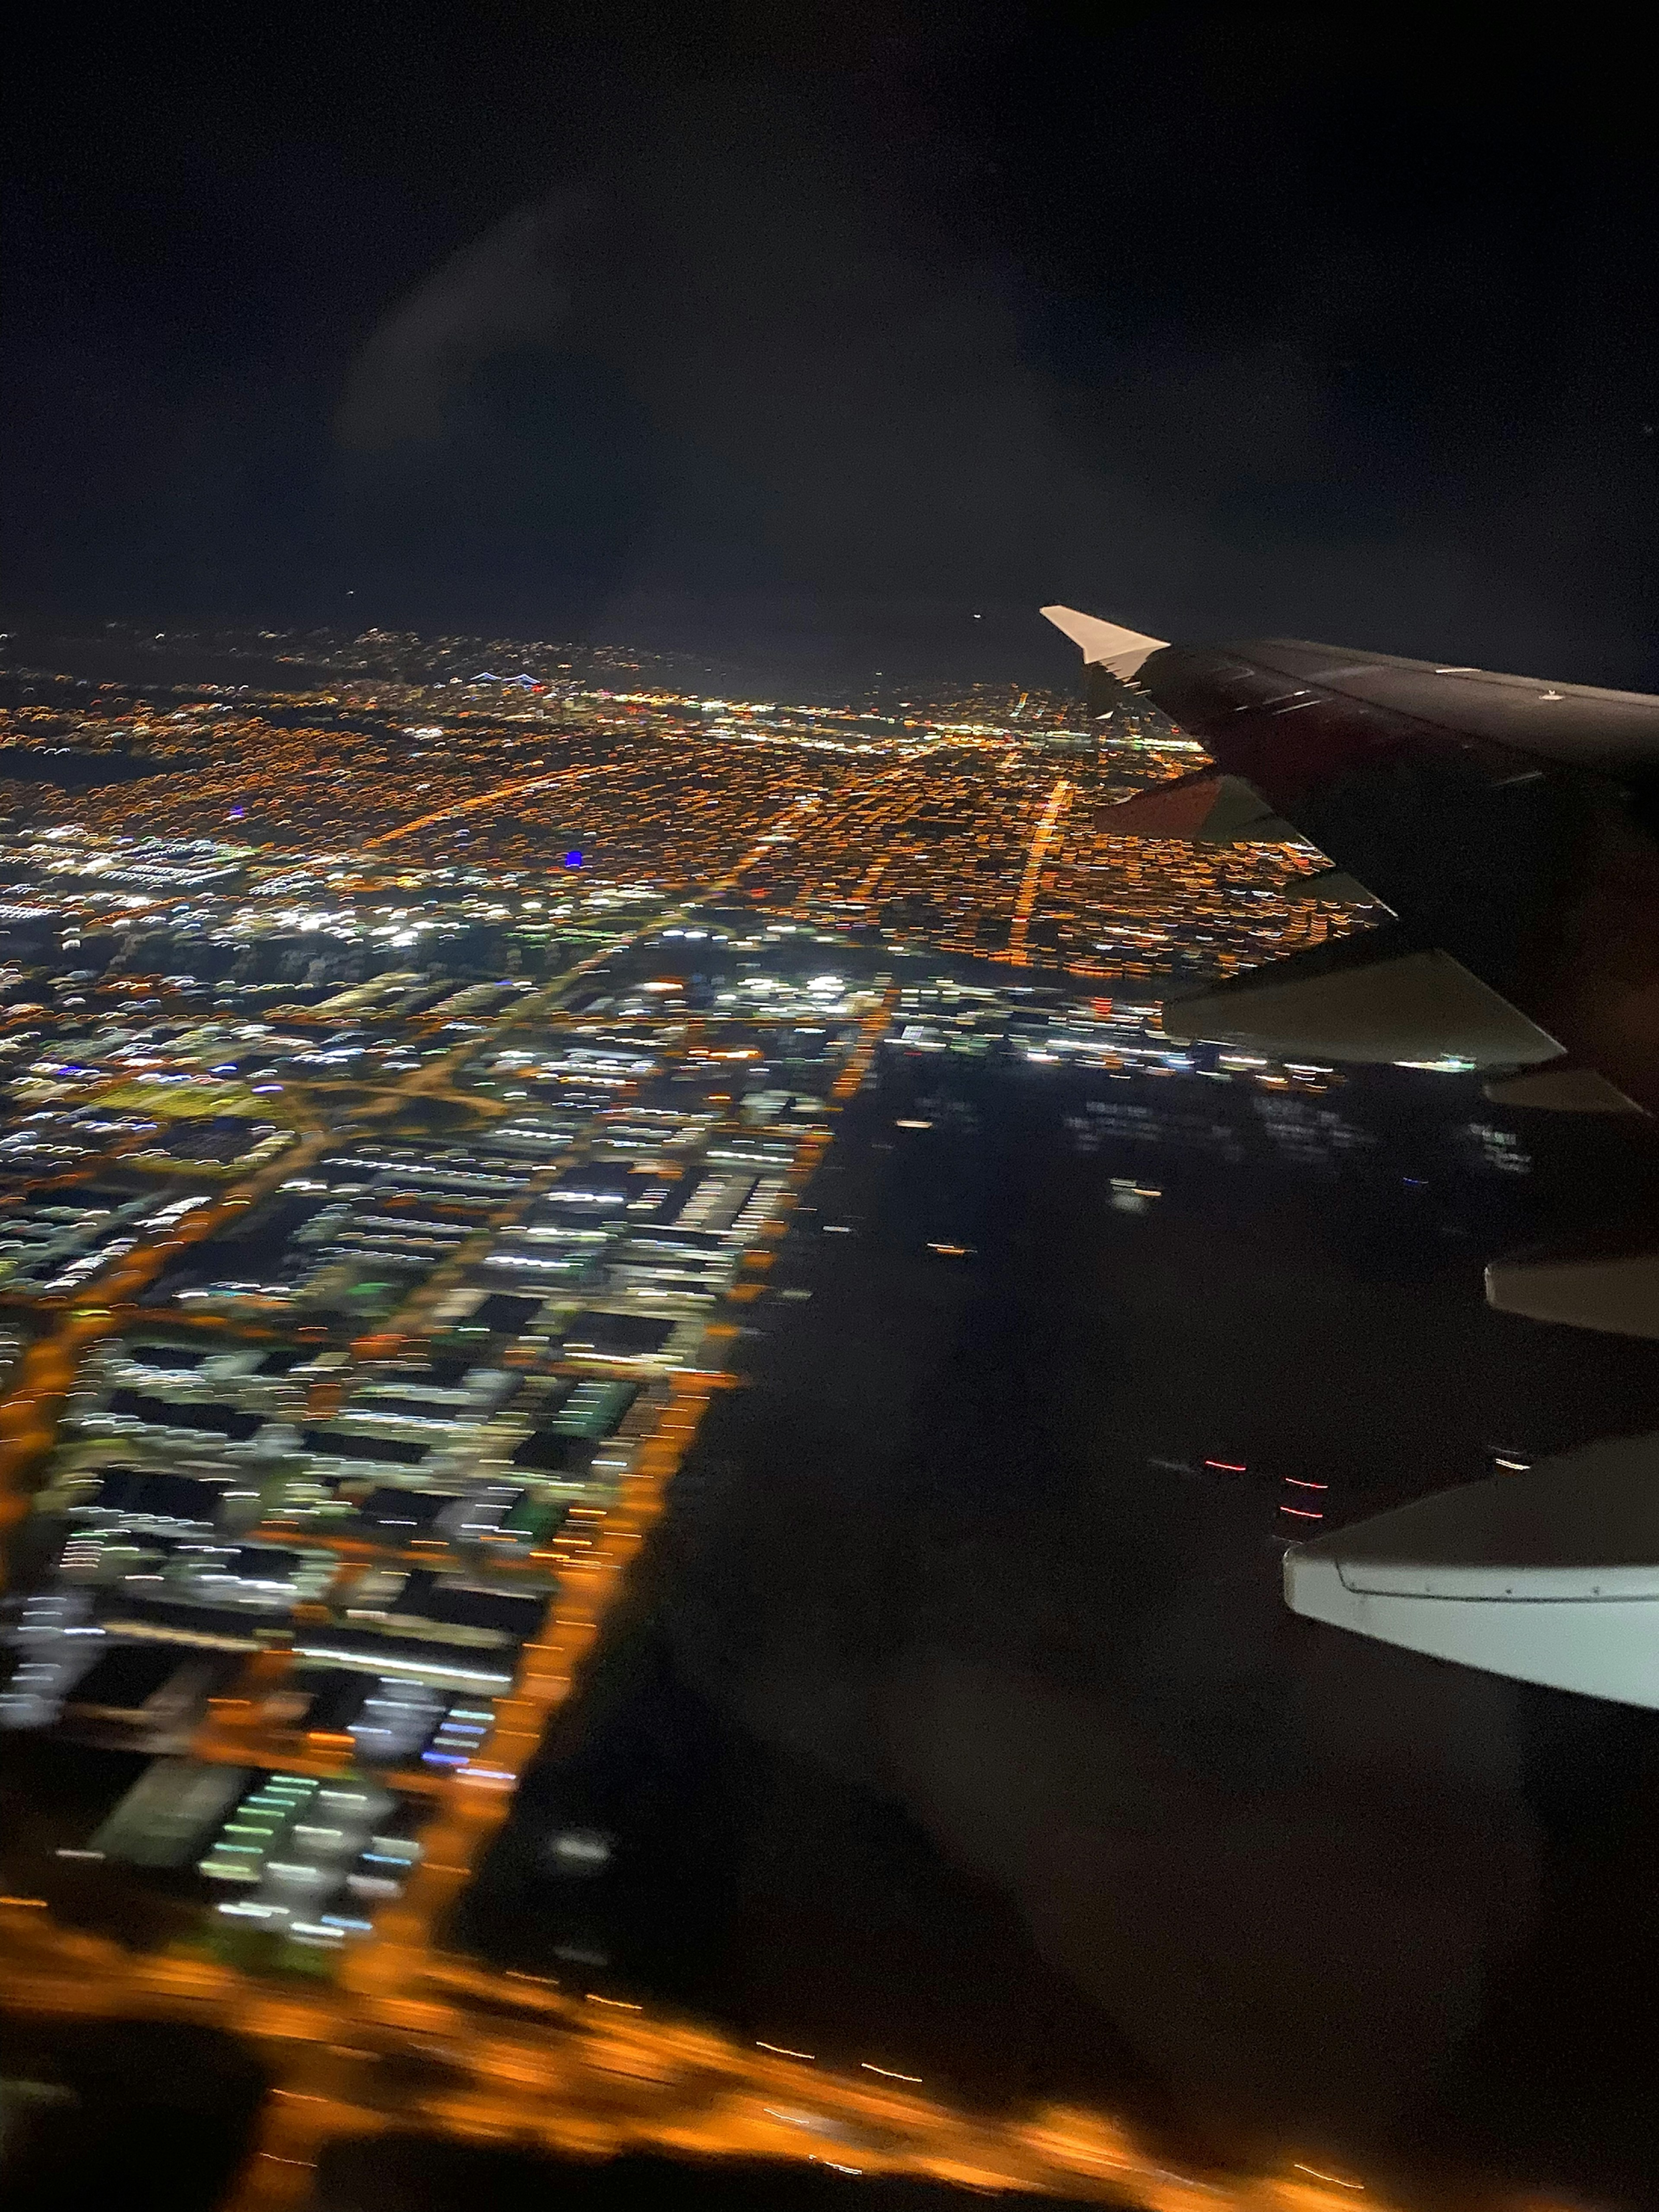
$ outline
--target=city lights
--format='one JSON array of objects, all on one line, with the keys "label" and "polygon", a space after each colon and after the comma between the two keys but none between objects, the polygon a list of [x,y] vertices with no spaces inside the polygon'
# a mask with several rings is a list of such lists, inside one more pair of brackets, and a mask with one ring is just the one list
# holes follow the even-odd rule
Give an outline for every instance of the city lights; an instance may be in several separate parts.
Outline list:
[{"label": "city lights", "polygon": [[[644,2142],[805,2157],[826,2128],[859,2153],[842,2172],[910,2172],[1082,2192],[1172,2187],[1120,2132],[1081,2114],[1002,2125],[931,2104],[902,2063],[819,2070],[810,2113],[766,2103],[775,2075],[811,2053],[690,2028],[626,1996],[485,1971],[451,1948],[448,1917],[585,1664],[715,1395],[743,1383],[738,1347],[768,1288],[775,1253],[876,1060],[980,1060],[1139,1085],[1208,1079],[1319,1099],[1333,1071],[1172,1048],[1148,979],[1226,975],[1283,942],[1316,943],[1346,917],[1282,899],[1304,855],[1123,844],[1095,829],[1096,805],[1131,783],[1188,768],[1191,745],[1146,713],[1080,738],[1062,702],[914,701],[889,711],[753,705],[569,672],[570,649],[477,647],[465,683],[443,672],[448,647],[341,642],[327,690],[162,700],[61,684],[8,716],[12,745],[143,754],[150,774],[64,798],[27,786],[2,840],[0,1298],[7,1307],[0,1479],[7,1527],[31,1530],[31,1565],[11,1614],[0,1728],[141,1757],[142,1771],[92,1821],[3,1858],[0,1949],[19,2002],[216,2021],[263,2045],[280,2075],[302,2045],[337,2054],[272,2097],[241,2202],[288,2203],[327,2136],[380,2125],[372,2062],[435,2034],[460,2054],[478,2132],[516,2084],[538,2087],[547,2144]],[[167,1952],[98,1948],[60,1918],[67,1881],[139,1883],[197,1877],[207,1902]],[[611,1840],[572,1826],[550,1848],[567,1879],[602,1875]],[[1111,1203],[1144,1211],[1159,1187],[1126,1177]],[[1334,1117],[1294,1124],[1297,1142],[1337,1142]],[[828,1238],[857,1239],[859,1220],[805,1214]],[[940,1235],[925,1250],[965,1266],[975,1246]],[[915,1143],[938,1114],[895,1115]]]}]

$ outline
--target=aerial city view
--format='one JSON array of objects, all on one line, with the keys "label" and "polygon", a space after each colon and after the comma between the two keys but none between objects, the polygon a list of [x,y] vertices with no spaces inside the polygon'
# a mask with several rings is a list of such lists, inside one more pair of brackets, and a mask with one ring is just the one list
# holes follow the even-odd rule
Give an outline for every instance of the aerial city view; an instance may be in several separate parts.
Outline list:
[{"label": "aerial city view", "polygon": [[[9,1571],[1,1925],[9,1995],[54,2019],[209,2024],[248,2044],[268,2077],[247,2202],[289,2203],[326,2142],[417,2115],[477,2141],[799,2154],[821,2124],[880,2166],[1044,2190],[1158,2182],[1180,2034],[1086,2006],[928,1847],[1030,1850],[1029,1809],[955,1801],[939,1732],[988,1731],[984,1757],[1053,1791],[1070,1665],[1103,1666],[1097,1606],[1173,1639],[1109,1656],[1155,1703],[1141,1790],[1188,1826],[1244,1778],[1270,1792],[1322,1750],[1318,1675],[1334,1659],[1260,1620],[1285,1540],[1413,1486],[1386,1437],[1333,1439],[1328,1377],[1244,1373],[1267,1328],[1318,1329],[1316,1276],[1370,1243],[1467,1336],[1459,1409],[1435,1411],[1440,1478],[1557,1442],[1563,1383],[1479,1342],[1450,1286],[1472,1237],[1526,1219],[1535,1139],[1455,1066],[1370,1073],[1168,1039],[1157,994],[1370,927],[1375,910],[1324,901],[1305,845],[1114,838],[1109,806],[1205,757],[1127,685],[1103,714],[1045,691],[821,706],[696,696],[661,655],[400,635],[148,638],[104,634],[53,657],[131,665],[127,679],[6,668],[3,1460]],[[869,1730],[894,1731],[907,1819],[869,1802],[869,1774],[804,1784],[795,1741],[866,1765]],[[1049,1516],[1118,1526],[1085,1595],[1045,1555]],[[1193,1373],[1182,1350],[1231,1300],[1233,1346],[1218,1377]],[[876,1890],[915,1883],[918,1926],[866,1931]],[[1305,2105],[1327,2124],[1352,2092],[1332,2054]],[[800,1790],[832,1799],[786,1839],[777,1801]],[[1363,1387],[1369,1352],[1331,1343],[1317,1356]],[[975,1990],[986,1948],[1031,1987]],[[1222,1748],[1183,1773],[1182,1736],[1207,1723]],[[178,682],[192,649],[241,681]],[[1634,1400],[1651,1360],[1613,1364]],[[1406,1299],[1372,1289],[1372,1327]]]},{"label": "aerial city view", "polygon": [[[526,1878],[497,1833],[717,1395],[741,1387],[775,1328],[811,1337],[819,1242],[881,1231],[853,1195],[878,1145],[937,1183],[918,1242],[950,1303],[975,1262],[982,1200],[950,1161],[988,1086],[1015,1085],[1111,1165],[1109,1205],[1132,1218],[1152,1208],[1166,1138],[1200,1157],[1330,1163],[1370,1139],[1334,1103],[1334,1070],[1169,1046],[1147,979],[1223,974],[1289,935],[1310,945],[1356,917],[1295,896],[1308,856],[1274,847],[1112,846],[1093,827],[1097,803],[1188,766],[1198,748],[1132,698],[1103,739],[1052,696],[816,708],[687,696],[651,658],[370,635],[201,641],[246,657],[265,683],[142,685],[8,670],[3,1268],[6,1514],[16,1571],[7,1688],[7,1976],[101,2011],[108,1978],[161,2016],[233,2026],[291,1990],[277,2050],[356,2016],[394,2036],[411,2002],[574,2021],[599,2082],[616,2045],[664,2046],[671,2075],[608,2122],[621,2138],[694,2129],[672,2054],[686,2027],[635,2015],[635,1979],[586,1928],[618,1838],[577,1822],[537,1841],[546,1894],[496,1972],[444,1951],[458,1911],[501,1934],[495,1885]],[[701,2125],[764,2146],[768,2125],[725,2111],[725,2094],[777,2070],[752,2038],[703,2058],[727,2077]],[[275,2157],[317,2141],[326,2104],[270,2111]],[[469,2094],[506,2112],[524,2053],[481,2063]],[[546,2118],[550,2143],[606,2125],[591,2088]],[[1100,2154],[1061,2132],[1017,2154],[1037,2174]],[[351,2108],[354,2062],[325,2053],[319,2095]],[[865,1158],[831,1157],[848,1111]],[[1509,1169],[1498,1129],[1470,1139]],[[440,672],[493,657],[512,673]]]},{"label": "aerial city view", "polygon": [[[1175,2212],[1632,2212],[1659,2199],[1654,2123],[1659,1402],[1659,700],[1650,611],[1651,356],[1616,243],[1659,216],[1637,110],[1612,92],[1558,230],[1523,231],[1537,115],[1595,87],[1517,50],[1476,160],[1448,150],[1444,88],[1301,16],[1122,9],[1076,29],[998,3],[963,16],[605,26],[507,9],[399,37],[343,16],[301,34],[76,31],[15,148],[0,664],[0,2203],[44,2212],[131,2197],[191,2212],[447,2212],[452,2206],[1087,2203]],[[1504,317],[1596,234],[1572,356],[1509,343]]]}]

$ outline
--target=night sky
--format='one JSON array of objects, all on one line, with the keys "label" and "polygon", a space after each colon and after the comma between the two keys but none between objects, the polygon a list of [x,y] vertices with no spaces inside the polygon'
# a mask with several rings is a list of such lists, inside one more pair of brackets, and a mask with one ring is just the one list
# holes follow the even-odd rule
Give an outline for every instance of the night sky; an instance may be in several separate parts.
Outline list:
[{"label": "night sky", "polygon": [[320,623],[624,641],[954,673],[1065,678],[1070,656],[1031,611],[1056,595],[1175,638],[1286,632],[1589,680],[1658,685],[1658,195],[1644,70],[1601,21],[1569,46],[1559,18],[1470,38],[1402,10],[866,6],[339,8],[69,15],[14,75],[5,262],[4,612],[14,622]]}]

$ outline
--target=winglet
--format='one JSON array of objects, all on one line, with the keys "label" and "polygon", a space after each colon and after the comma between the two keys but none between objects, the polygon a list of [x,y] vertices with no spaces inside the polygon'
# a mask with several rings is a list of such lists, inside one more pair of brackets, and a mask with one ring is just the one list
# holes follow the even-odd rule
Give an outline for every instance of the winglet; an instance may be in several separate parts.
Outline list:
[{"label": "winglet", "polygon": [[1082,649],[1085,665],[1102,665],[1123,681],[1132,678],[1151,655],[1168,643],[1062,605],[1052,605],[1042,607],[1040,612]]}]

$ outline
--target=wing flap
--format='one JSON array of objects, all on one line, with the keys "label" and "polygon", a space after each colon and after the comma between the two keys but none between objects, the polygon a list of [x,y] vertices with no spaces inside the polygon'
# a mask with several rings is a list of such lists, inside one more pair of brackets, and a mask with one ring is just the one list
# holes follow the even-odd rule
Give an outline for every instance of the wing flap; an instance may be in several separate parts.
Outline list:
[{"label": "wing flap", "polygon": [[1273,811],[1265,799],[1242,778],[1224,774],[1179,779],[1149,788],[1097,811],[1095,825],[1103,834],[1219,844],[1251,842],[1277,843],[1302,842],[1301,833]]},{"label": "wing flap", "polygon": [[1385,1643],[1502,1675],[1650,1708],[1659,1707],[1659,1436],[1607,1439],[1516,1474],[1443,1492],[1288,1550],[1284,1568],[1285,1601],[1295,1613]]},{"label": "wing flap", "polygon": [[1362,937],[1314,957],[1292,957],[1194,996],[1165,1003],[1163,1025],[1174,1042],[1242,1044],[1270,1052],[1364,1063],[1403,1065],[1460,1062],[1469,1067],[1528,1066],[1560,1057],[1561,1045],[1443,951],[1408,950],[1388,955]]}]

